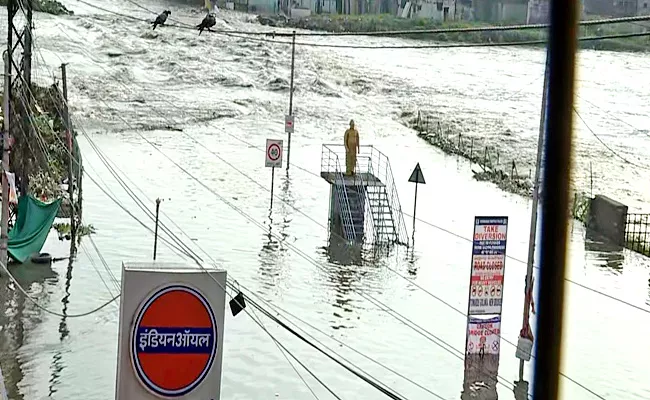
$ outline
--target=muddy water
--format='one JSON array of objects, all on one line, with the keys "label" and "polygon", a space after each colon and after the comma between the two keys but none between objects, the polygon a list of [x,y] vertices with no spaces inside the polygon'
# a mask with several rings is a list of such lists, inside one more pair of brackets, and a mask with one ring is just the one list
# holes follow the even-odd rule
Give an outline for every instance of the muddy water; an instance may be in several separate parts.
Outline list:
[{"label": "muddy water", "polygon": [[[500,192],[490,184],[472,181],[469,165],[440,154],[397,121],[402,111],[425,107],[454,119],[517,154],[532,159],[539,111],[543,53],[537,50],[358,50],[298,49],[295,100],[296,126],[290,175],[277,175],[275,191],[282,199],[269,211],[269,192],[248,178],[268,188],[271,180],[260,149],[267,137],[283,137],[282,118],[288,103],[289,47],[168,28],[150,32],[145,25],[69,2],[79,16],[64,18],[37,16],[37,79],[46,82],[61,61],[69,62],[71,100],[78,125],[132,183],[135,193],[153,207],[155,197],[163,198],[162,210],[187,234],[171,229],[199,252],[201,247],[244,287],[322,331],[282,314],[349,360],[410,399],[432,398],[432,391],[447,399],[460,398],[464,365],[452,352],[463,349],[465,318],[456,311],[466,308],[470,242],[422,222],[418,224],[414,258],[401,249],[357,266],[331,248],[327,228],[328,186],[318,176],[322,142],[339,142],[347,119],[355,118],[364,144],[373,144],[389,156],[405,211],[412,208],[413,187],[406,181],[416,161],[421,163],[428,184],[419,190],[418,217],[464,237],[471,236],[474,214],[510,216],[508,255],[520,260],[526,256],[529,204],[524,199]],[[117,338],[117,306],[111,306],[88,318],[60,318],[41,311],[13,291],[1,291],[2,367],[12,399],[111,399],[114,392]],[[94,240],[112,274],[108,273],[88,240],[70,269],[66,263],[55,263],[50,271],[28,266],[18,271],[20,282],[50,311],[76,313],[93,308],[117,292],[110,274],[119,278],[121,261],[150,259],[153,238],[93,183],[94,179],[137,217],[152,224],[102,164],[85,135],[80,137],[86,169],[84,219],[98,228]],[[650,397],[645,362],[650,352],[636,334],[650,329],[650,315],[568,282],[565,374],[606,398],[633,399]],[[307,398],[311,395],[271,340],[249,317],[226,317],[223,399]],[[579,95],[636,127],[643,125],[648,106],[644,91],[649,61],[641,55],[582,52]],[[568,278],[649,310],[648,259],[629,252],[614,252],[585,244],[582,228],[573,226]],[[596,189],[640,207],[650,196],[649,187],[638,183],[641,170],[614,160],[587,130],[578,128],[577,177],[587,160],[592,160]],[[500,398],[514,398],[510,388],[518,373],[513,345],[519,331],[525,264],[509,258],[507,265],[500,374],[505,385],[496,386]],[[264,325],[341,397],[379,398],[380,394],[267,321]],[[580,115],[616,151],[642,165],[650,138],[578,100]],[[455,348],[443,349],[373,303],[375,298]],[[141,136],[262,226],[250,222],[174,165]],[[563,378],[563,399],[589,399],[595,396]],[[223,13],[221,25],[235,29],[263,29],[246,23],[243,16]],[[429,393],[336,342],[341,341],[425,387]],[[129,3],[105,2],[103,6],[120,12],[149,17]],[[332,42],[399,44],[401,39],[326,39]],[[65,255],[68,244],[51,237],[45,248],[54,255]],[[172,6],[174,17],[191,23],[201,16]],[[162,245],[158,258],[175,262],[181,257]],[[301,371],[318,396],[328,398],[326,391]],[[198,140],[212,151],[205,150],[190,139]],[[183,132],[160,128],[183,127]]]}]

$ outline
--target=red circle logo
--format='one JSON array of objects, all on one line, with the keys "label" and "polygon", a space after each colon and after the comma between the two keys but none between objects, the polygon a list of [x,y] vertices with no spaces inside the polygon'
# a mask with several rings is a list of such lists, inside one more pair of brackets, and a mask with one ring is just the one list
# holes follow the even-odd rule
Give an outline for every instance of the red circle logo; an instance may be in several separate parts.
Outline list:
[{"label": "red circle logo", "polygon": [[137,377],[146,389],[159,397],[172,398],[187,395],[200,385],[209,372],[217,353],[218,332],[213,311],[204,296],[195,289],[182,285],[169,285],[157,290],[145,300],[136,316],[131,334],[131,360]]}]

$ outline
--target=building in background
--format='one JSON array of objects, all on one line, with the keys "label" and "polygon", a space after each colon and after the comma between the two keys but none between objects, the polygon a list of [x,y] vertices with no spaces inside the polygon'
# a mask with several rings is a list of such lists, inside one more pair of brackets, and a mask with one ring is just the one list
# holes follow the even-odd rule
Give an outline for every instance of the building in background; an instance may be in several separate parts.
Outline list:
[{"label": "building in background", "polygon": [[513,23],[526,23],[528,16],[528,0],[473,0],[472,4],[474,20],[483,22],[496,23],[502,23],[506,22]]}]

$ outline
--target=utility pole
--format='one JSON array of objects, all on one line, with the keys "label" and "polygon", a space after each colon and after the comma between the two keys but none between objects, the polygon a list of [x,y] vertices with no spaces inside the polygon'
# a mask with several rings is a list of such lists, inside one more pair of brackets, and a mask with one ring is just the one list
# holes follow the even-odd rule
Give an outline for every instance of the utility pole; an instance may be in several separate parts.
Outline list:
[{"label": "utility pole", "polygon": [[[24,47],[23,62],[24,73],[23,75],[27,88],[31,89],[32,52],[32,48],[33,38],[32,34],[33,24],[33,0],[25,0],[26,12],[26,25],[24,31],[25,43]],[[32,97],[29,95],[28,99]]]},{"label": "utility pole", "polygon": [[73,172],[74,154],[74,141],[70,119],[68,103],[67,78],[66,64],[61,64],[63,93],[64,105],[63,109],[66,128],[66,139],[68,150],[68,191],[70,206],[70,221],[71,239],[72,243],[71,248],[71,253],[75,243],[76,237],[75,208],[73,195],[74,191],[74,176]]},{"label": "utility pole", "polygon": [[159,215],[159,211],[161,200],[162,199],[158,198],[156,200],[155,222],[154,242],[153,255],[153,259],[155,262],[157,255],[157,247],[158,235]]},{"label": "utility pole", "polygon": [[[295,57],[295,45],[296,33],[297,32],[293,31],[292,40],[292,49],[291,64],[290,87],[289,112],[289,117],[293,120],[291,117],[293,116],[293,103],[294,81]],[[287,158],[287,163],[286,170],[288,171],[290,167],[290,159],[291,141],[291,137],[293,129],[293,122],[292,122],[291,132],[290,130],[288,133]]]},{"label": "utility pole", "polygon": [[11,43],[8,43],[8,49],[4,54],[4,75],[3,117],[2,152],[2,175],[1,179],[2,193],[2,200],[0,224],[0,262],[2,266],[7,267],[8,255],[8,228],[9,206],[9,190],[7,177],[6,173],[9,169],[9,150],[10,118],[11,70]]},{"label": "utility pole", "polygon": [[[537,222],[539,199],[541,167],[544,143],[544,136],[546,124],[547,93],[548,77],[548,54],[547,57],[544,76],[544,82],[542,98],[542,102],[537,151],[536,167],[533,185],[533,194],[531,216],[531,220],[527,266],[524,307],[523,314],[522,331],[528,327],[530,307],[533,295],[532,293],[528,296],[530,286],[532,283],[535,254],[535,245],[537,229]],[[524,365],[524,360],[520,358],[519,371],[519,381],[523,381]]]}]

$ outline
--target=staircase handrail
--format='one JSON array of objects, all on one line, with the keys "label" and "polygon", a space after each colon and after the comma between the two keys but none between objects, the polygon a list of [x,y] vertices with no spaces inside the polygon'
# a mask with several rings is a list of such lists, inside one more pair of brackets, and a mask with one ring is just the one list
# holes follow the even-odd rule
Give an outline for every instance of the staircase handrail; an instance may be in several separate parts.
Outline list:
[{"label": "staircase handrail", "polygon": [[[321,171],[334,173],[335,189],[337,193],[338,206],[342,216],[342,223],[345,236],[348,241],[352,241],[356,239],[356,234],[353,222],[349,201],[345,187],[344,179],[341,170],[340,161],[338,155],[329,146],[324,144],[323,147],[321,159]],[[327,149],[327,165],[324,165],[325,155]],[[331,169],[333,163],[334,170]]]},{"label": "staircase handrail", "polygon": [[[390,163],[388,157],[376,148],[372,147],[371,154],[373,167],[376,164],[377,177],[384,183],[391,206],[391,210],[396,228],[398,239],[401,243],[407,246],[410,244],[402,210]],[[382,170],[384,171],[383,176],[382,175]]]}]

